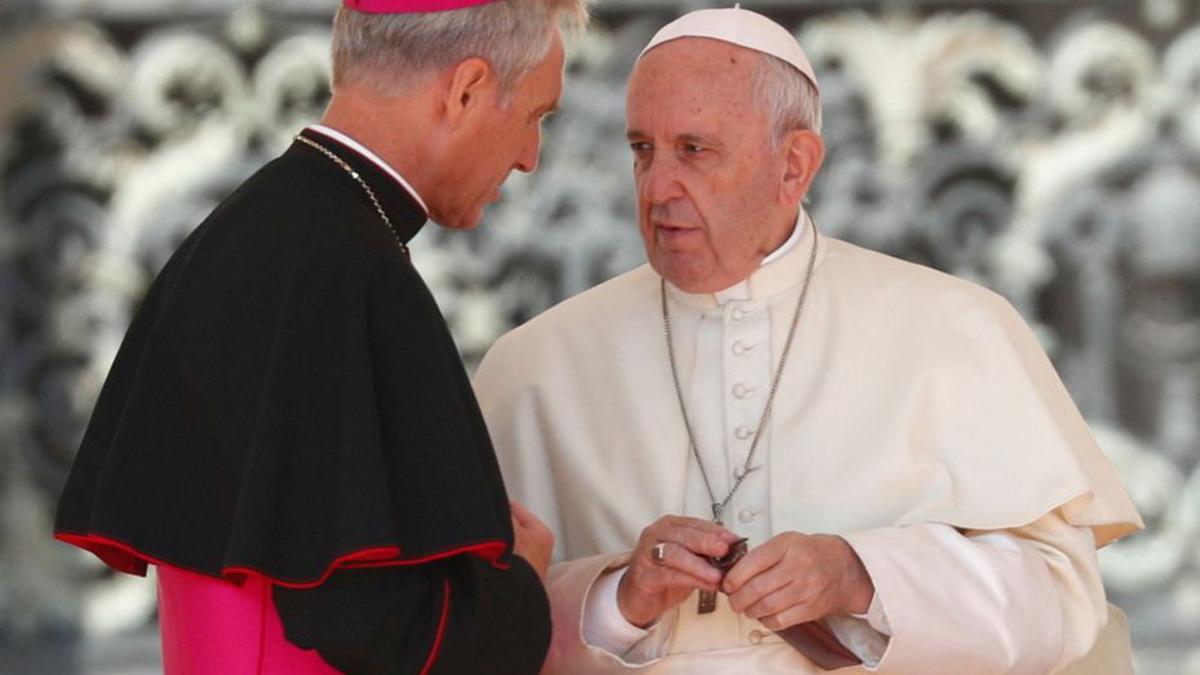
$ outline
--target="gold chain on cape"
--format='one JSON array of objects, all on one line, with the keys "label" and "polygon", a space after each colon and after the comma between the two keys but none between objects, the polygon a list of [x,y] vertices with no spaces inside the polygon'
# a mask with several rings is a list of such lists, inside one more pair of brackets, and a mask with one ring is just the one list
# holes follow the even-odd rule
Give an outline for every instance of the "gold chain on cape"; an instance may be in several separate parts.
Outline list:
[{"label": "gold chain on cape", "polygon": [[398,246],[406,256],[410,255],[409,249],[403,241],[392,222],[385,212],[375,194],[358,172],[339,156],[320,144],[302,135],[296,135],[295,140],[310,146],[328,158],[350,175],[362,188],[375,208],[380,217],[393,235]]}]

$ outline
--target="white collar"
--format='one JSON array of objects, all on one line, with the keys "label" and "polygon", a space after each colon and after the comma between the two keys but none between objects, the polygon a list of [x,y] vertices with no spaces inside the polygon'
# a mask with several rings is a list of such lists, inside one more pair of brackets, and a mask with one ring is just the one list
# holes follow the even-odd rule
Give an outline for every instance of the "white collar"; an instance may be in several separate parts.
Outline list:
[{"label": "white collar", "polygon": [[794,248],[799,241],[804,230],[804,225],[806,221],[804,209],[800,209],[797,219],[792,231],[787,240],[771,253],[762,260],[760,267],[770,264],[782,257],[793,248]]},{"label": "white collar", "polygon": [[[796,222],[787,240],[762,260],[759,269],[767,266],[781,258],[796,246],[806,228],[803,226],[806,221],[804,208],[801,208]],[[713,293],[714,299],[718,305],[723,305],[728,302],[749,300],[752,296],[749,277],[725,289]]]},{"label": "white collar", "polygon": [[417,191],[402,175],[376,154],[352,138],[337,130],[321,124],[313,124],[305,128],[330,138],[350,148],[381,168],[408,192],[418,203],[425,213],[429,213],[428,207]]}]

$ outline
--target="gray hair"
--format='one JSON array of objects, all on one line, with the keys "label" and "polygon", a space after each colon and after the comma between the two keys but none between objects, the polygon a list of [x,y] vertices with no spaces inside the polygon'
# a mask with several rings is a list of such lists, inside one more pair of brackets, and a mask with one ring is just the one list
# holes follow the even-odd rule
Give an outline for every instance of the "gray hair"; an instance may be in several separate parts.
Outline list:
[{"label": "gray hair", "polygon": [[752,89],[760,105],[766,110],[771,126],[772,139],[775,145],[779,146],[788,132],[798,129],[809,129],[819,134],[821,130],[822,120],[819,92],[813,84],[794,66],[772,55],[760,52],[760,58],[753,77]]},{"label": "gray hair", "polygon": [[544,59],[551,47],[554,30],[561,22],[578,31],[587,21],[587,0],[502,0],[484,5],[449,11],[406,14],[370,14],[341,7],[333,19],[333,87],[350,83],[370,85],[381,95],[396,96],[402,94],[430,73],[473,57],[483,58],[494,68],[503,88],[507,89]]}]

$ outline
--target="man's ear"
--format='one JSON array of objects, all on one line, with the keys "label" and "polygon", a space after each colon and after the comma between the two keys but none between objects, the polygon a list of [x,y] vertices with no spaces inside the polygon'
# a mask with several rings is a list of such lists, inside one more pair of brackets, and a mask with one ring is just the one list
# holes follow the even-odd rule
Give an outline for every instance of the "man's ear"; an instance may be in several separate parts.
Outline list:
[{"label": "man's ear", "polygon": [[484,59],[473,57],[462,61],[452,68],[449,74],[447,86],[444,92],[444,106],[447,120],[452,127],[457,127],[484,102],[495,96],[498,83],[493,67]]},{"label": "man's ear", "polygon": [[824,159],[825,150],[822,138],[816,132],[806,129],[799,129],[788,132],[783,141],[785,168],[781,186],[780,199],[784,205],[791,206],[800,204],[807,193]]}]

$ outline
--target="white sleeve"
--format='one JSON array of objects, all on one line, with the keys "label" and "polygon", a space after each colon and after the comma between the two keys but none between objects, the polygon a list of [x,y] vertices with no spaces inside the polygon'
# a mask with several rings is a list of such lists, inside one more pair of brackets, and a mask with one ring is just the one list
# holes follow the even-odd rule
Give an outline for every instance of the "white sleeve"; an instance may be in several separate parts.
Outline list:
[{"label": "white sleeve", "polygon": [[879,612],[868,612],[867,621],[877,631],[890,633],[885,652],[870,670],[881,673],[921,672],[925,675],[976,673],[1044,674],[1087,653],[1106,619],[1107,610],[1091,529],[1071,526],[1056,513],[1050,513],[1027,526],[1002,530],[960,531],[948,525],[933,523],[876,529],[843,536],[861,558],[875,586]]},{"label": "white sleeve", "polygon": [[620,610],[617,599],[617,595],[620,582],[628,568],[619,569],[606,572],[596,580],[584,601],[584,615],[582,627],[584,641],[588,644],[605,650],[617,656],[623,656],[638,642],[649,634],[649,630],[634,625],[626,620]]},{"label": "white sleeve", "polygon": [[[603,606],[599,599],[606,592],[600,587],[603,582],[619,581],[619,572],[629,564],[630,552],[613,555],[605,554],[552,564],[548,573],[547,586],[553,620],[552,641],[542,673],[565,673],[618,672],[624,669],[645,667],[664,658],[674,624],[674,614],[669,614],[643,632],[644,636],[622,650],[623,640],[607,645],[592,642],[586,634],[593,620],[587,616],[594,604]],[[624,620],[615,606],[615,589],[612,589],[612,605],[620,619]]]},{"label": "white sleeve", "polygon": [[872,599],[867,614],[835,615],[826,618],[824,622],[840,643],[859,658],[867,669],[876,668],[888,645],[890,629],[877,593]]}]

